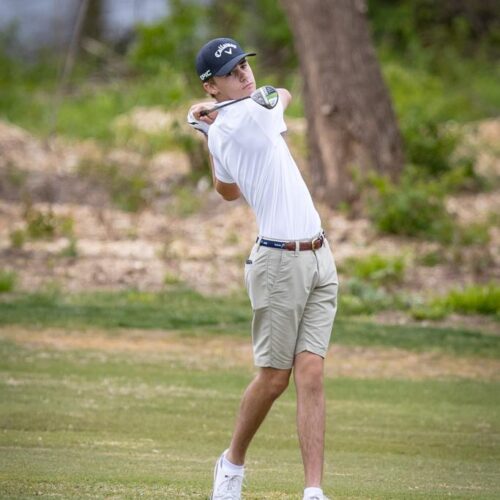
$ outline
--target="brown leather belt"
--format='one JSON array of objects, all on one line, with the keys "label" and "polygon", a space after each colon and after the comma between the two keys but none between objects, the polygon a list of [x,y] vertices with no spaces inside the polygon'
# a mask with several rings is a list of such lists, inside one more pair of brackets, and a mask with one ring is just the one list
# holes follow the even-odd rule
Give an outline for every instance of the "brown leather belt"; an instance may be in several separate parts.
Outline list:
[{"label": "brown leather belt", "polygon": [[[296,251],[296,241],[280,241],[264,239],[259,239],[258,237],[257,241],[261,246],[292,251]],[[320,248],[324,245],[325,239],[324,233],[315,238],[310,241],[303,241],[299,242],[298,250],[301,251],[316,250]]]}]

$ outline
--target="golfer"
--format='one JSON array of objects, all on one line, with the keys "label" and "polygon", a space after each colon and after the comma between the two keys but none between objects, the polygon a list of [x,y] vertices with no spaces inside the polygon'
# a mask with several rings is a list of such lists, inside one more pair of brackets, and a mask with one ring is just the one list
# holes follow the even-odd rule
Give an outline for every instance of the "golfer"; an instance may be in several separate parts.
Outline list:
[{"label": "golfer", "polygon": [[191,106],[187,120],[193,127],[207,135],[215,190],[226,200],[231,201],[243,196],[256,214],[259,234],[245,265],[245,283],[253,310],[252,333],[254,360],[258,373],[243,394],[230,446],[215,463],[212,500],[240,499],[246,453],[250,443],[274,402],[287,388],[292,370],[297,394],[297,427],[305,475],[304,500],[326,500],[321,488],[324,458],[325,408],[323,382],[324,358],[327,352],[337,305],[338,278],[333,258],[310,194],[282,136],[285,131],[284,112],[291,100],[290,92],[278,88],[279,100],[272,109],[267,109],[251,99],[240,100],[204,117],[202,111],[212,109],[214,105],[250,96],[256,89],[255,79],[247,58],[256,54],[244,52],[238,43],[229,38],[217,38],[205,44],[196,57],[196,68],[204,89],[216,102],[205,102]]}]

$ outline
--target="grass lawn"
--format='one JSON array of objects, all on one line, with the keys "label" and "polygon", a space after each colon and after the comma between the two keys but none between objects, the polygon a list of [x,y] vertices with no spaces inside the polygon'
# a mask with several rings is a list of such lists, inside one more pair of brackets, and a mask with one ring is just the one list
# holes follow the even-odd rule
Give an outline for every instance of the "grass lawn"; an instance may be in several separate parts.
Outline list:
[{"label": "grass lawn", "polygon": [[[224,321],[206,324],[196,319],[203,300],[196,297],[182,327],[164,333],[167,312],[162,314],[154,296],[132,305],[120,296],[111,296],[101,305],[109,310],[108,319],[122,315],[131,325],[107,325],[103,315],[90,308],[90,299],[72,297],[58,303],[46,301],[38,326],[27,305],[34,297],[19,297],[0,302],[0,497],[5,498],[28,498],[36,496],[137,498],[207,498],[210,492],[213,462],[230,439],[231,428],[241,394],[254,372],[250,361],[228,366],[226,357],[202,349],[209,339],[246,343],[242,315],[236,299],[214,303]],[[333,498],[385,499],[500,498],[500,419],[499,415],[500,383],[490,380],[457,378],[420,380],[379,378],[361,379],[354,376],[329,378],[326,382],[328,421],[324,490]],[[301,499],[302,470],[295,431],[295,398],[292,386],[277,403],[252,444],[248,457],[245,499]],[[436,349],[458,358],[466,356],[477,360],[498,358],[498,336],[455,330],[394,327],[384,336],[384,328],[366,323],[339,323],[338,340],[345,345],[400,346],[418,353]],[[159,343],[160,348],[145,349],[141,343],[124,346],[138,332],[148,342],[157,342],[169,336],[191,347],[183,352]],[[50,334],[60,339],[73,339],[73,344],[42,343],[39,339]],[[131,318],[141,318],[149,324],[137,325]],[[102,324],[94,325],[93,317],[101,317]],[[79,314],[67,312],[79,304]],[[91,343],[97,332],[101,344]],[[146,311],[158,311],[151,319]],[[228,337],[233,326],[237,336]]]}]

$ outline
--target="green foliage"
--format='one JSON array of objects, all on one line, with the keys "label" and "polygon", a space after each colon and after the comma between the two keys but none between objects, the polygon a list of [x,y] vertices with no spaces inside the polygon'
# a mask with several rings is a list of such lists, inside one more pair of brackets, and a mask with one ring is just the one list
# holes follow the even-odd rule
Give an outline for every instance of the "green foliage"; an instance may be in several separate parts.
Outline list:
[{"label": "green foliage", "polygon": [[168,68],[169,72],[181,71],[192,84],[199,82],[194,69],[195,56],[204,41],[202,36],[205,31],[203,23],[207,15],[207,8],[201,3],[194,0],[170,0],[169,5],[169,15],[159,22],[150,25],[138,26],[136,43],[130,54],[130,59],[135,66],[144,72],[155,73]]},{"label": "green foliage", "polygon": [[417,305],[411,308],[410,313],[413,318],[418,321],[428,321],[426,320],[435,321],[442,320],[447,316],[449,312],[446,307],[445,307],[440,304],[420,304],[422,305]]},{"label": "green foliage", "polygon": [[24,245],[26,241],[26,232],[22,229],[16,229],[11,232],[9,236],[10,238],[11,246],[16,249],[21,249]]},{"label": "green foliage", "polygon": [[428,267],[433,267],[438,265],[443,262],[444,262],[445,258],[441,249],[434,249],[419,255],[417,259],[419,264]]},{"label": "green foliage", "polygon": [[14,290],[17,280],[17,276],[15,272],[10,270],[0,269],[0,293],[6,293],[11,292]]},{"label": "green foliage", "polygon": [[497,315],[500,319],[500,284],[492,282],[484,285],[472,285],[462,289],[451,290],[445,297],[435,300],[435,304],[441,305],[447,308],[451,311],[466,314],[476,314]]},{"label": "green foliage", "polygon": [[453,236],[453,243],[460,246],[481,245],[487,245],[490,241],[490,224],[487,222],[475,222],[471,223],[458,225],[455,228]]},{"label": "green foliage", "polygon": [[369,202],[369,214],[379,231],[383,233],[405,236],[431,239],[446,243],[451,243],[453,237],[454,225],[453,219],[447,211],[444,202],[445,189],[436,181],[429,181],[420,177],[409,169],[402,176],[400,184],[394,184],[385,178],[373,176],[372,180],[375,190]]},{"label": "green foliage", "polygon": [[178,275],[173,273],[169,271],[168,270],[165,274],[164,279],[164,284],[168,286],[177,285],[181,284],[181,280]]},{"label": "green foliage", "polygon": [[420,168],[408,167],[403,174],[399,184],[393,183],[386,178],[374,175],[369,180],[374,189],[368,199],[367,206],[368,214],[375,224],[377,229],[382,233],[427,239],[449,245],[467,246],[472,245],[486,245],[490,240],[490,221],[480,222],[465,225],[457,223],[445,207],[445,197],[450,192],[456,191],[459,187],[468,185],[470,181],[474,182],[473,177],[462,173],[457,169],[436,179],[429,179],[426,172],[422,173]]},{"label": "green foliage", "polygon": [[[440,62],[446,62],[451,47],[453,54],[463,57],[487,56],[493,60],[499,56],[500,8],[497,2],[481,2],[477,3],[424,0],[407,1],[403,0],[369,0],[370,17],[376,42],[388,46],[395,52],[406,58],[411,58],[414,64],[432,62],[437,68]],[[428,50],[439,47],[446,50]]]},{"label": "green foliage", "polygon": [[380,284],[385,285],[393,283],[399,283],[404,279],[405,265],[405,260],[402,256],[388,257],[377,254],[373,254],[358,258],[350,257],[345,262],[345,271],[348,275],[361,280],[366,280],[376,284]]},{"label": "green foliage", "polygon": [[58,237],[65,237],[72,238],[74,230],[74,220],[71,216],[57,215],[54,213],[51,207],[45,210],[35,208],[29,203],[25,208],[23,216],[24,220],[24,227],[13,231],[10,235],[11,245],[15,248],[21,248],[27,240],[35,240],[52,239]]},{"label": "green foliage", "polygon": [[405,152],[409,163],[419,166],[427,171],[430,175],[437,176],[448,171],[452,168],[451,158],[460,140],[458,133],[445,129],[438,121],[429,120],[425,121],[418,117],[413,117],[409,113],[401,123],[405,146]]},{"label": "green foliage", "polygon": [[340,317],[352,315],[372,314],[384,310],[391,308],[394,304],[394,300],[382,287],[374,285],[358,278],[352,278],[341,284],[341,289],[339,293],[339,304],[338,308]]},{"label": "green foliage", "polygon": [[26,229],[28,237],[32,239],[50,239],[56,236],[57,223],[58,221],[51,209],[45,212],[30,208],[25,215],[25,219],[27,224]]},{"label": "green foliage", "polygon": [[493,315],[500,319],[500,284],[493,282],[485,284],[472,285],[459,289],[453,289],[443,296],[431,298],[423,303],[415,304],[410,311],[413,317],[418,320],[439,320],[451,313],[468,314]]},{"label": "green foliage", "polygon": [[284,85],[290,72],[297,70],[298,60],[294,50],[294,43],[292,34],[288,24],[287,17],[279,2],[270,2],[266,0],[255,0],[250,6],[247,0],[237,0],[229,3],[223,0],[214,0],[210,9],[211,19],[218,32],[230,33],[235,38],[241,41],[244,47],[249,47],[257,52],[257,58],[251,63],[258,68],[257,73],[265,73],[267,78],[272,75],[280,85]]},{"label": "green foliage", "polygon": [[138,27],[137,41],[129,56],[133,65],[143,71],[154,73],[167,66],[173,71],[179,71],[183,73],[189,85],[199,87],[199,82],[194,67],[195,56],[202,45],[210,39],[219,36],[229,36],[238,40],[245,48],[258,51],[259,56],[255,61],[256,66],[261,67],[267,74],[275,75],[282,81],[290,70],[296,70],[297,61],[293,46],[293,41],[286,17],[279,3],[265,0],[258,0],[250,6],[243,0],[228,2],[217,0],[205,3],[194,0],[175,0],[169,3],[169,15],[164,19],[151,25]]}]

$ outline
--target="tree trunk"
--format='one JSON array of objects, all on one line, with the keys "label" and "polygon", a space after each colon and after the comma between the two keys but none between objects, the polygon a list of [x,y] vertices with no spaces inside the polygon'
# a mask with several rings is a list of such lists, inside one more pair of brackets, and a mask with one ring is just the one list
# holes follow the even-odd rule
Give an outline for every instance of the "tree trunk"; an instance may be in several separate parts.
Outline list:
[{"label": "tree trunk", "polygon": [[315,195],[332,206],[353,200],[356,195],[356,188],[353,181],[353,171],[359,169],[363,175],[371,168],[396,180],[403,167],[404,160],[402,140],[388,92],[383,80],[374,49],[366,15],[367,8],[365,0],[282,0],[291,26],[304,80],[304,104],[308,127],[308,137],[313,188]]},{"label": "tree trunk", "polygon": [[83,27],[81,34],[82,38],[89,38],[100,41],[102,40],[102,20],[103,8],[102,0],[89,0]]}]

